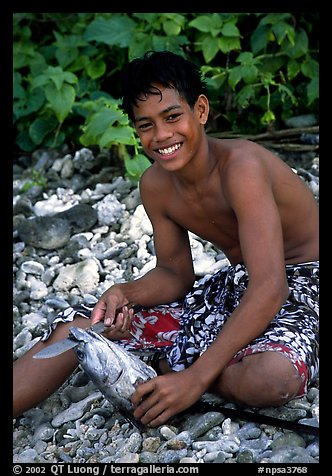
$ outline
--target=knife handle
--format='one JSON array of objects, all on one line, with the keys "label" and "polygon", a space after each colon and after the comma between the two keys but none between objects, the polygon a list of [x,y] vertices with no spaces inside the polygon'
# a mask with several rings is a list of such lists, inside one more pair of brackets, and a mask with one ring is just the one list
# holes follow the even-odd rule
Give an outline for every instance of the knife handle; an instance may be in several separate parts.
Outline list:
[{"label": "knife handle", "polygon": [[134,305],[130,303],[127,305],[128,309],[133,309],[133,311],[134,313],[139,311],[143,309],[143,306],[140,304],[136,304]]},{"label": "knife handle", "polygon": [[[106,327],[103,321],[100,321],[95,324],[94,324],[89,328],[93,331],[99,334],[101,334],[106,328]],[[127,305],[128,309],[133,309],[134,313],[140,311],[143,307],[142,305],[138,304],[133,305],[130,303]]]},{"label": "knife handle", "polygon": [[95,324],[93,324],[90,328],[90,330],[94,331],[95,333],[100,334],[104,331],[106,327],[103,321],[100,321]]}]

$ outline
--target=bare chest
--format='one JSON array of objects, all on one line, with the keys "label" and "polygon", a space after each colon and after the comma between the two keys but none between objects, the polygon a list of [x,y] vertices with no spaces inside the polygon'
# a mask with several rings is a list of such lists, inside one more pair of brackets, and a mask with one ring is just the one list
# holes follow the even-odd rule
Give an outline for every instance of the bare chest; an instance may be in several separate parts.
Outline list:
[{"label": "bare chest", "polygon": [[235,215],[225,201],[221,193],[207,192],[203,194],[175,194],[168,204],[168,216],[183,228],[191,232],[212,243],[225,253],[231,260],[233,254],[237,255],[239,248],[239,243],[237,227],[237,221]]}]

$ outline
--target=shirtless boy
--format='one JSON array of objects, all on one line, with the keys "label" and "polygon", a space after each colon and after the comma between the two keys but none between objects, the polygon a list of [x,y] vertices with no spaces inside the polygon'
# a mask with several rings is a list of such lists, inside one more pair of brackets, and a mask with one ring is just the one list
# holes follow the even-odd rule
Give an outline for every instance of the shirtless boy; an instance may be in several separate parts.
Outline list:
[{"label": "shirtless boy", "polygon": [[[172,322],[172,305],[178,313],[174,318],[175,337],[168,345],[159,366],[162,374],[138,387],[132,399],[135,406],[134,416],[145,424],[159,426],[197,401],[205,391],[213,391],[230,400],[257,407],[281,405],[305,392],[318,373],[318,277],[319,273],[318,222],[318,206],[309,188],[283,161],[262,146],[246,140],[211,138],[204,132],[210,108],[203,83],[195,66],[181,57],[168,52],[151,53],[131,62],[125,74],[123,107],[133,122],[145,153],[154,163],[141,177],[140,191],[143,204],[152,224],[157,261],[156,267],[137,280],[112,285],[101,297],[92,312],[90,321],[76,312],[74,321],[59,323],[45,342],[40,341],[14,364],[14,415],[18,415],[46,398],[57,389],[77,366],[77,360],[72,349],[55,358],[42,360],[32,359],[33,355],[46,346],[67,336],[71,325],[86,327],[103,319],[110,330],[104,335],[113,339],[127,339],[140,316],[127,309],[131,303],[138,303],[148,310],[169,303],[169,317]],[[231,265],[195,284],[188,230],[212,243],[225,253]]]}]

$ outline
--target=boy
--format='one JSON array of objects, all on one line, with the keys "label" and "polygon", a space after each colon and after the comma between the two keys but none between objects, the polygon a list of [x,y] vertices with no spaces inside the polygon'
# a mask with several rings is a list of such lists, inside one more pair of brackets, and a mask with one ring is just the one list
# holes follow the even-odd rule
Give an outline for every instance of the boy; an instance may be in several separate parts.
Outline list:
[{"label": "boy", "polygon": [[[92,324],[102,320],[111,330],[104,335],[130,345],[130,339],[138,345],[155,342],[158,349],[160,376],[138,386],[132,400],[135,406],[134,416],[150,426],[158,426],[196,402],[206,390],[213,391],[231,400],[253,406],[282,405],[294,397],[302,395],[318,374],[318,206],[309,188],[285,163],[263,147],[246,140],[220,140],[206,136],[205,129],[209,111],[209,103],[199,73],[193,64],[170,52],[150,52],[141,59],[132,60],[125,72],[123,106],[133,123],[145,153],[154,163],[142,176],[140,186],[142,202],[152,223],[157,261],[155,268],[137,280],[113,285],[101,297],[90,315],[86,311],[69,310],[57,318],[64,323],[55,326],[46,345],[67,336],[70,325],[86,327],[91,323],[82,316],[91,317]],[[42,361],[31,358],[46,344],[39,343],[14,364],[14,414],[18,414],[46,398],[64,381],[78,363],[72,350],[54,358]],[[188,232],[192,232],[222,249],[231,265],[195,283]],[[129,305],[140,303],[146,310],[134,315]],[[148,338],[153,328],[156,336]]]}]

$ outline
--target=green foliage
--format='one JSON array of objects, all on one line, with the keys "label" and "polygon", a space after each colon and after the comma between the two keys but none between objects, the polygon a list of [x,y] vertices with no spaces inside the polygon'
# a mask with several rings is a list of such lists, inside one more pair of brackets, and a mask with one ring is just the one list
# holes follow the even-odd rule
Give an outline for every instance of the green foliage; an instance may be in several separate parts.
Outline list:
[{"label": "green foliage", "polygon": [[23,193],[35,186],[40,186],[44,189],[47,185],[47,180],[46,178],[41,171],[34,169],[32,169],[31,174],[31,179],[26,180],[23,185],[21,191]]},{"label": "green foliage", "polygon": [[115,156],[123,160],[128,176],[136,181],[151,162],[143,155],[133,128],[119,107],[121,70],[130,59],[141,56],[147,51],[168,49],[192,60],[200,67],[208,87],[211,106],[210,130],[232,129],[241,132],[257,133],[269,127],[282,128],[283,120],[291,116],[310,112],[317,113],[319,96],[318,31],[318,14],[312,13],[36,13],[14,13],[13,18],[13,114],[17,148],[28,153],[39,147],[59,147],[65,142],[77,147],[81,145],[117,149]]},{"label": "green foliage", "polygon": [[82,112],[85,116],[85,124],[81,128],[83,132],[80,138],[80,142],[85,146],[89,146],[99,144],[101,148],[108,148],[114,145],[124,144],[131,145],[138,145],[133,129],[130,125],[127,117],[119,108],[119,102],[110,97],[99,97],[99,99],[82,101],[80,107]]},{"label": "green foliage", "polygon": [[[197,29],[195,45],[195,52],[202,52],[206,64],[200,67],[210,89],[212,104],[216,113],[220,112],[224,121],[221,125],[243,132],[257,133],[264,127],[281,127],[284,119],[291,116],[308,112],[317,112],[319,95],[318,43],[317,36],[318,17],[303,14],[299,16],[289,13],[251,14],[218,14],[200,14],[189,24]],[[305,28],[309,29],[309,24],[314,29],[310,45],[309,36]]]}]

